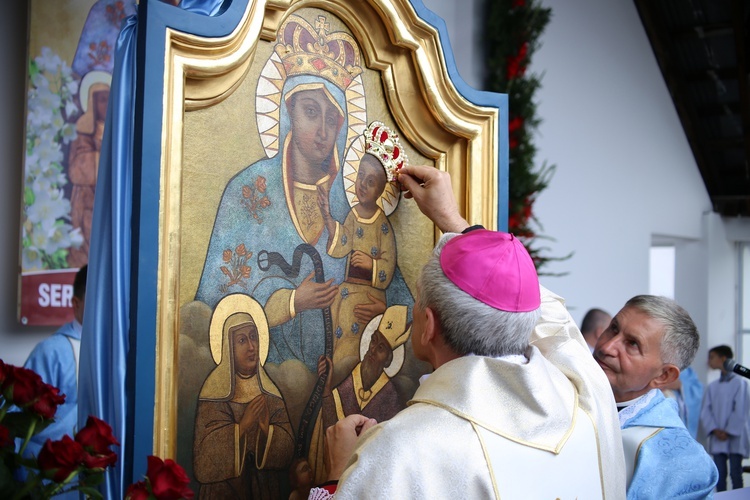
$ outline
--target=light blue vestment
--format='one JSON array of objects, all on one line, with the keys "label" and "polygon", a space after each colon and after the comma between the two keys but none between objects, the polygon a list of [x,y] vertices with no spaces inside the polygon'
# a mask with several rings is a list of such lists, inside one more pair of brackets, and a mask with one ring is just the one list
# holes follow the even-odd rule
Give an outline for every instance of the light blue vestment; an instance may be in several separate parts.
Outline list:
[{"label": "light blue vestment", "polygon": [[703,394],[703,386],[694,370],[690,367],[688,367],[680,372],[680,380],[682,384],[681,392],[687,411],[687,420],[686,425],[692,436],[695,438],[697,437],[698,426],[700,418],[701,406]]},{"label": "light blue vestment", "polygon": [[631,405],[622,410],[619,415],[622,431],[637,426],[653,428],[655,433],[642,442],[635,457],[629,457],[626,450],[626,461],[635,460],[635,470],[627,491],[627,498],[633,500],[678,498],[683,499],[697,499],[710,498],[718,479],[718,472],[712,459],[705,450],[690,434],[678,414],[677,405],[674,400],[666,398],[660,390],[654,389],[639,398]]},{"label": "light blue vestment", "polygon": [[[746,459],[750,453],[750,395],[748,383],[738,375],[730,372],[708,385],[701,413],[701,425],[708,436],[708,449],[711,454],[740,454]],[[717,429],[726,431],[730,438],[722,442],[710,433]]]},{"label": "light blue vestment", "polygon": [[[70,338],[80,341],[81,337],[81,326],[74,321],[64,325],[51,336],[38,344],[33,350],[23,366],[39,374],[44,382],[56,387],[66,396],[64,404],[59,406],[55,415],[53,423],[31,438],[24,452],[25,457],[37,456],[47,439],[60,440],[66,433],[72,438],[76,430],[78,419],[77,361]],[[64,495],[55,496],[56,499],[79,498],[78,492],[72,492]]]}]

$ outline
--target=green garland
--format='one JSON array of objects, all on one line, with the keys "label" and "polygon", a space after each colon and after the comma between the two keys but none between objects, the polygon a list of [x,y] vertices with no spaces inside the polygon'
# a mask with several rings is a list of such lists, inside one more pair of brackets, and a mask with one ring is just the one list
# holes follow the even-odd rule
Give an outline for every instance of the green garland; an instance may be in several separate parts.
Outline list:
[{"label": "green garland", "polygon": [[509,209],[508,230],[523,242],[533,259],[538,270],[551,260],[563,260],[569,257],[556,258],[541,255],[550,248],[536,246],[537,239],[544,238],[532,229],[532,222],[541,229],[541,224],[533,214],[533,205],[538,194],[547,187],[556,167],[545,162],[539,169],[535,167],[534,160],[537,150],[532,141],[533,132],[540,123],[533,98],[536,91],[540,86],[540,76],[525,73],[532,56],[539,46],[538,39],[551,19],[551,9],[541,7],[539,0],[485,0],[483,36],[486,66],[485,85],[486,90],[507,94],[509,102]]}]

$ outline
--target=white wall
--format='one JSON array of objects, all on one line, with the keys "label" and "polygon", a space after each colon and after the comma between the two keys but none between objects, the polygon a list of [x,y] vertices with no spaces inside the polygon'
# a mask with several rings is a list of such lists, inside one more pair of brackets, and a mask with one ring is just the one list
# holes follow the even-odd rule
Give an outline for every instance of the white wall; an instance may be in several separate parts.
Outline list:
[{"label": "white wall", "polygon": [[5,235],[0,246],[0,272],[5,278],[0,284],[0,359],[9,364],[22,365],[34,345],[55,330],[51,328],[21,326],[17,319],[17,282],[19,271],[19,229],[22,181],[22,155],[24,148],[23,130],[25,97],[27,1],[15,1],[3,3],[3,14],[0,18],[0,66],[4,69],[0,84],[0,140],[0,169],[3,173],[3,181],[0,185],[0,233]]},{"label": "white wall", "polygon": [[[544,227],[539,232],[556,240],[539,242],[550,247],[548,256],[561,256],[574,252],[570,259],[549,264],[542,272],[567,274],[561,277],[542,276],[542,284],[565,297],[574,318],[579,321],[590,307],[600,307],[614,313],[632,296],[649,291],[649,249],[653,242],[669,242],[676,246],[675,299],[691,313],[702,335],[701,348],[693,365],[703,380],[707,378],[706,358],[708,348],[721,343],[736,345],[736,274],[735,241],[749,238],[750,220],[723,220],[711,211],[711,203],[634,4],[617,0],[544,0],[545,5],[552,8],[552,20],[541,37],[542,48],[533,56],[531,71],[542,75],[542,85],[536,96],[541,123],[536,139],[538,165],[546,161],[558,167],[551,184],[539,197],[533,209]],[[466,27],[466,10],[450,0],[425,0],[426,5],[446,20],[453,48],[468,44],[475,27]],[[476,59],[457,56],[457,66],[467,83],[480,86]]]}]

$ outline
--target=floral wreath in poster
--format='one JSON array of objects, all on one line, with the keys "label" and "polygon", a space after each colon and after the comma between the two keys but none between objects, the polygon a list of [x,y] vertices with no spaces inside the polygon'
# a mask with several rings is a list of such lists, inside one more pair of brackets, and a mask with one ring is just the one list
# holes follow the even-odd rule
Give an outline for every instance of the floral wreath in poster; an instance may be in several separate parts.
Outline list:
[{"label": "floral wreath in poster", "polygon": [[63,187],[68,181],[63,166],[64,155],[62,146],[69,144],[76,136],[75,125],[70,119],[79,112],[74,97],[78,92],[78,81],[74,78],[71,67],[48,47],[43,47],[41,54],[30,62],[26,130],[25,170],[24,175],[22,242],[22,266],[24,270],[66,268],[68,248],[82,245],[83,239],[80,228],[73,228],[70,222],[71,202],[65,197]]}]

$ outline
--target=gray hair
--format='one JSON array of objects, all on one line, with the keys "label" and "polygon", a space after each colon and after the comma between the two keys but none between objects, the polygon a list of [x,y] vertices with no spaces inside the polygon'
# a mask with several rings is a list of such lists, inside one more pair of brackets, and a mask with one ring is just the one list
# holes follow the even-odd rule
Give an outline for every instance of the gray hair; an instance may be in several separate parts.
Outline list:
[{"label": "gray hair", "polygon": [[661,344],[661,354],[662,362],[677,365],[681,371],[691,364],[694,359],[699,346],[700,340],[697,328],[687,311],[680,306],[674,301],[665,297],[649,295],[640,295],[632,298],[626,303],[624,307],[632,307],[641,311],[650,317],[662,323],[665,327]]},{"label": "gray hair", "polygon": [[459,288],[446,277],[440,265],[440,252],[449,239],[460,235],[453,233],[446,233],[438,242],[431,257],[425,265],[418,280],[418,303],[421,309],[428,307],[434,311],[442,329],[442,335],[449,347],[462,356],[470,354],[495,357],[513,354],[523,354],[528,347],[532,331],[541,314],[539,308],[529,312],[507,312],[496,309],[474,298]]}]

